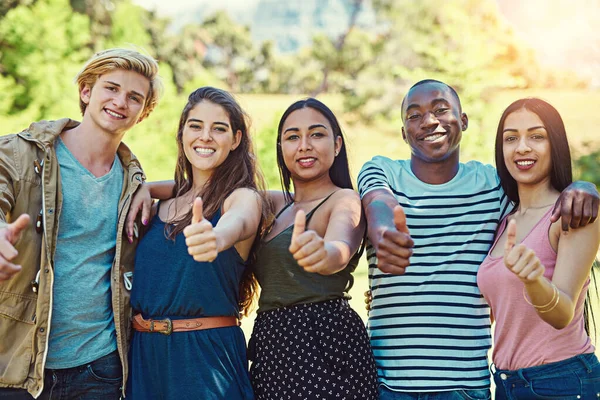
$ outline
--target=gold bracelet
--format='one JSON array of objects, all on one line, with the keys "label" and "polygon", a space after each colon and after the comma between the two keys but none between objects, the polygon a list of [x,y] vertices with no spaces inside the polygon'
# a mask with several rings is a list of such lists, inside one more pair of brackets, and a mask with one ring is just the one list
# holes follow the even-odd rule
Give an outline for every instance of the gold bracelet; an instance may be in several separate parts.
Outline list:
[{"label": "gold bracelet", "polygon": [[[559,302],[560,298],[560,292],[558,292],[558,293],[556,301],[551,308],[550,308],[546,310],[537,310],[539,314],[540,313],[546,313],[551,311],[555,308],[556,308]],[[556,290],[558,291],[558,289]]]},{"label": "gold bracelet", "polygon": [[541,306],[536,305],[529,301],[525,293],[525,286],[523,286],[523,296],[526,302],[530,305],[537,309],[543,309],[551,305],[555,300],[559,293],[558,294],[558,289],[551,281],[550,283],[553,288],[553,296],[551,300],[546,304]]}]

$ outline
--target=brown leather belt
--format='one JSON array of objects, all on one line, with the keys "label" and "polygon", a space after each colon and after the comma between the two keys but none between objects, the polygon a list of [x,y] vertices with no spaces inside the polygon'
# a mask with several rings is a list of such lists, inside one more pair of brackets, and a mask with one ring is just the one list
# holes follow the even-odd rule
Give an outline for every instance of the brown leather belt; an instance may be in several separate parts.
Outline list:
[{"label": "brown leather belt", "polygon": [[159,320],[145,320],[141,314],[136,314],[133,319],[132,324],[133,328],[140,332],[145,332],[160,333],[165,335],[169,335],[173,332],[182,332],[209,329],[224,327],[237,326],[241,325],[238,318],[230,316],[209,317],[189,319],[173,320],[168,318]]}]

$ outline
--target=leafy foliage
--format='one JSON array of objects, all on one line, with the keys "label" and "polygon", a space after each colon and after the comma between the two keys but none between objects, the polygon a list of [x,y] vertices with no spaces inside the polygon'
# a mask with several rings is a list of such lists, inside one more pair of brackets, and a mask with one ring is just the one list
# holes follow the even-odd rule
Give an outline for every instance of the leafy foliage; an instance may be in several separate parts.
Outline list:
[{"label": "leafy foliage", "polygon": [[[166,88],[165,96],[148,121],[134,128],[126,139],[141,157],[149,177],[156,179],[171,179],[176,151],[174,137],[178,119],[188,93],[200,86],[210,85],[241,93],[286,93],[295,97],[276,98],[271,105],[262,107],[253,117],[262,121],[256,132],[255,143],[264,172],[271,187],[278,187],[279,182],[273,146],[279,112],[297,96],[338,94],[333,109],[360,134],[348,137],[362,149],[355,155],[360,162],[371,157],[371,150],[406,156],[399,134],[401,125],[399,105],[408,87],[419,79],[434,78],[447,82],[457,88],[470,119],[470,125],[461,145],[464,160],[475,158],[491,161],[493,119],[497,116],[498,108],[490,107],[490,101],[497,89],[543,87],[581,87],[583,82],[561,71],[554,71],[537,64],[531,49],[522,46],[499,16],[493,0],[448,0],[441,6],[434,0],[372,0],[378,21],[375,29],[367,30],[355,23],[365,1],[351,0],[353,10],[346,29],[338,38],[316,33],[310,45],[293,54],[278,54],[272,42],[252,42],[250,27],[238,25],[225,12],[218,12],[198,24],[187,25],[177,32],[169,29],[170,21],[125,0],[0,0],[0,122],[5,133],[18,131],[34,120],[65,117],[78,118],[77,89],[72,81],[81,66],[95,51],[114,46],[132,47],[159,59]],[[598,183],[598,152],[587,152],[576,164],[583,177]],[[373,130],[389,143],[383,149],[369,136]]]}]

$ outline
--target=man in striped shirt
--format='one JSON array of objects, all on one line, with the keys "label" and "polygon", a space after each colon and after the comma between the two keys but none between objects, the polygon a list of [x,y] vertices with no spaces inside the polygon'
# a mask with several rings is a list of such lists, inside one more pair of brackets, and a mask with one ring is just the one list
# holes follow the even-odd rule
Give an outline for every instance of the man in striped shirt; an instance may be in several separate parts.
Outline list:
[{"label": "man in striped shirt", "polygon": [[[358,179],[359,190],[366,212],[370,245],[367,249],[369,264],[369,280],[373,298],[369,318],[369,333],[378,369],[381,400],[419,399],[419,393],[427,394],[429,400],[490,399],[487,353],[491,345],[489,309],[477,287],[476,280],[477,269],[489,250],[499,221],[512,208],[501,187],[495,170],[492,166],[473,161],[463,164],[459,162],[459,147],[462,133],[468,127],[468,117],[462,111],[459,97],[452,87],[438,81],[427,80],[416,83],[408,92],[402,103],[403,138],[411,148],[411,160],[393,160],[383,157],[375,157],[363,166]],[[587,210],[581,202],[597,201],[598,194],[593,184],[575,183],[563,193],[553,216],[557,220],[563,207],[563,224],[584,225],[595,218],[591,215],[571,217],[570,207]]]}]

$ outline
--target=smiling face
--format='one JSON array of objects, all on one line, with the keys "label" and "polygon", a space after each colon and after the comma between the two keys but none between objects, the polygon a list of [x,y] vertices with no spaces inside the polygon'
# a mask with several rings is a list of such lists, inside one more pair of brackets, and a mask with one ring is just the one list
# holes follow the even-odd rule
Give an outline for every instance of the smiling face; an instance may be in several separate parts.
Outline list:
[{"label": "smiling face", "polygon": [[281,130],[281,149],[285,165],[290,172],[292,179],[296,182],[300,180],[309,181],[325,177],[329,178],[329,171],[342,144],[341,136],[334,137],[330,124],[326,117],[313,108],[305,107],[292,112],[286,119]]},{"label": "smiling face", "polygon": [[233,132],[229,116],[223,107],[206,100],[202,100],[189,111],[183,130],[181,138],[185,156],[192,166],[194,181],[203,181],[212,176],[214,170],[224,162],[232,151],[239,145],[242,135],[241,131]]},{"label": "smiling face", "polygon": [[111,135],[122,135],[139,121],[143,111],[146,98],[149,92],[150,86],[149,80],[139,73],[126,70],[118,69],[100,76],[92,87],[85,85],[80,92],[80,98],[87,106],[84,114],[82,123],[94,129],[99,129]]},{"label": "smiling face", "polygon": [[526,109],[520,109],[508,115],[504,121],[503,132],[503,145],[504,162],[508,171],[518,184],[531,185],[550,180],[551,163],[551,146],[548,133],[542,121],[538,115]]},{"label": "smiling face", "polygon": [[443,161],[455,155],[458,162],[459,143],[462,137],[462,131],[467,128],[468,120],[466,114],[462,113],[458,99],[446,85],[439,83],[425,83],[411,89],[404,100],[402,113],[404,122],[404,126],[402,130],[404,140],[411,146],[412,158],[427,163],[435,163]]}]

